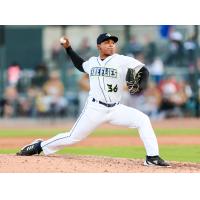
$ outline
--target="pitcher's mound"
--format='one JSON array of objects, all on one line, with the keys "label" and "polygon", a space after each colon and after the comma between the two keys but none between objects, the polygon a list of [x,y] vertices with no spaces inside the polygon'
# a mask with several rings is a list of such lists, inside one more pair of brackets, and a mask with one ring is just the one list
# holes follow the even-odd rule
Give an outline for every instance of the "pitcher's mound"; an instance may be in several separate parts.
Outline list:
[{"label": "pitcher's mound", "polygon": [[31,157],[24,156],[20,156],[0,154],[0,172],[25,172],[30,173],[32,172],[36,173],[59,172],[74,172],[72,173],[79,172],[87,172],[87,173],[91,172],[95,173],[96,172],[119,172],[123,173],[130,172],[146,172],[150,173],[155,172],[163,172],[161,173],[170,172],[172,173],[177,172],[200,172],[200,164],[198,163],[171,162],[171,168],[159,167],[147,167],[142,165],[144,160],[138,159],[112,158],[108,157],[92,156],[85,156],[67,155],[41,156],[29,156]]}]

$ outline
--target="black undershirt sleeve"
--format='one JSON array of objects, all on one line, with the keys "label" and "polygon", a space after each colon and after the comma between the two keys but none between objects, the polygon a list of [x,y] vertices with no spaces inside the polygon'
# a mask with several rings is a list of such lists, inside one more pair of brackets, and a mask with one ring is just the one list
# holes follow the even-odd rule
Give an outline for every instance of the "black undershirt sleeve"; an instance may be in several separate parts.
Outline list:
[{"label": "black undershirt sleeve", "polygon": [[79,71],[84,72],[85,72],[82,65],[85,61],[73,50],[71,46],[65,49],[68,55],[71,59],[74,65]]}]

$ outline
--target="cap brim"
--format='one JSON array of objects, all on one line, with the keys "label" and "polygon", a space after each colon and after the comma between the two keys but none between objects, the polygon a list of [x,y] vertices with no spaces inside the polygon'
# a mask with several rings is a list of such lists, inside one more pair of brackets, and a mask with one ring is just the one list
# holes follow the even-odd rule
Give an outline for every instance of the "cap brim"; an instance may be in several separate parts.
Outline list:
[{"label": "cap brim", "polygon": [[109,40],[113,40],[116,44],[118,40],[119,39],[115,36],[111,36],[111,37],[104,39],[102,42]]}]

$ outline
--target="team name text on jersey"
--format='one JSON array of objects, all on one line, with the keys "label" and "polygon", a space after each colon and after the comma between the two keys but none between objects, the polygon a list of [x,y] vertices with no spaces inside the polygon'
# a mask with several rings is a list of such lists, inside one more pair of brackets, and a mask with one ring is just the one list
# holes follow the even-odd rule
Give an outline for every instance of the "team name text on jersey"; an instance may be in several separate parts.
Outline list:
[{"label": "team name text on jersey", "polygon": [[111,68],[95,67],[91,69],[90,76],[101,76],[108,77],[117,78],[117,70],[112,68]]}]

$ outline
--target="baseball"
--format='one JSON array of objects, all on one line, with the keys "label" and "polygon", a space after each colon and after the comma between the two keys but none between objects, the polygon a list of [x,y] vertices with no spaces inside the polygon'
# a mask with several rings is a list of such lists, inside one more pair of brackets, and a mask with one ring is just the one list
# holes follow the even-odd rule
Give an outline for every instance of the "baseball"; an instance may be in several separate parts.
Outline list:
[{"label": "baseball", "polygon": [[63,44],[67,41],[63,38],[65,37],[61,37],[60,39],[60,43]]}]

